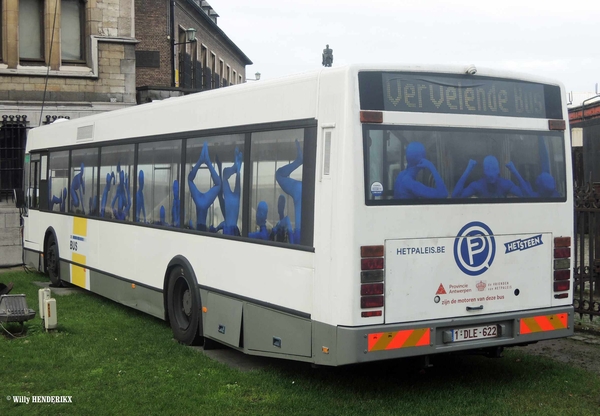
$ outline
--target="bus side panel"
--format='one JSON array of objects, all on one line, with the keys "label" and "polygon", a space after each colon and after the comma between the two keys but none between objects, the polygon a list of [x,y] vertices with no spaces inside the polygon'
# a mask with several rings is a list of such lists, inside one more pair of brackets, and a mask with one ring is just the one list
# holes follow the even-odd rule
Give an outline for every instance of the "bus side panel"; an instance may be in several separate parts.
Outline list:
[{"label": "bus side panel", "polygon": [[90,291],[125,305],[149,314],[161,319],[164,319],[163,293],[159,290],[142,286],[96,271],[90,271]]},{"label": "bus side panel", "polygon": [[285,354],[309,357],[311,356],[311,343],[312,329],[310,320],[297,317],[281,312],[251,304],[246,303],[244,307],[244,347],[249,350],[262,351],[280,354]]}]

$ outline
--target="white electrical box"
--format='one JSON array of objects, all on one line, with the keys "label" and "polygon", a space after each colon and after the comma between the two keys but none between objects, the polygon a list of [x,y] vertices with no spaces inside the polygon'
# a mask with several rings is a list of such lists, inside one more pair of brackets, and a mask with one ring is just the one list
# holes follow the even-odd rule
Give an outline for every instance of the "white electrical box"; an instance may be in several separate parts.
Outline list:
[{"label": "white electrical box", "polygon": [[51,329],[55,329],[57,326],[56,300],[53,298],[44,300],[44,325],[46,330]]},{"label": "white electrical box", "polygon": [[44,305],[44,301],[51,298],[51,290],[48,288],[38,289],[38,302],[40,318],[44,320],[44,312],[45,310]]}]

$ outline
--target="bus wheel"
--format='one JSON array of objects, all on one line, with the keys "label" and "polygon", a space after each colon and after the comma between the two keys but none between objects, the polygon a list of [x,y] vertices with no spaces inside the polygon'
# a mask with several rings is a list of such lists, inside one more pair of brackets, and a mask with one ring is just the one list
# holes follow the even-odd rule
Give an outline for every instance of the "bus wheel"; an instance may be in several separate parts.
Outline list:
[{"label": "bus wheel", "polygon": [[167,305],[170,325],[176,340],[186,345],[192,345],[200,343],[201,339],[199,333],[200,315],[199,311],[200,307],[199,294],[195,283],[187,269],[181,266],[177,266],[170,272],[167,290]]},{"label": "bus wheel", "polygon": [[46,264],[46,270],[52,285],[55,287],[60,287],[62,283],[60,276],[60,271],[59,256],[58,245],[54,237],[55,236],[50,236],[47,245],[45,254]]}]

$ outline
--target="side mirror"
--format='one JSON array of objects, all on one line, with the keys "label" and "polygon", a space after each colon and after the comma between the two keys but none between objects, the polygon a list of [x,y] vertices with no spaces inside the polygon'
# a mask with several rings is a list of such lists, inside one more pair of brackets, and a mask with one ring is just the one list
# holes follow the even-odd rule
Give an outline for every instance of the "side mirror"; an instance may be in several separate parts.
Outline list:
[{"label": "side mirror", "polygon": [[24,191],[21,189],[14,189],[14,193],[13,198],[15,202],[16,207],[19,208],[25,208],[25,204]]}]

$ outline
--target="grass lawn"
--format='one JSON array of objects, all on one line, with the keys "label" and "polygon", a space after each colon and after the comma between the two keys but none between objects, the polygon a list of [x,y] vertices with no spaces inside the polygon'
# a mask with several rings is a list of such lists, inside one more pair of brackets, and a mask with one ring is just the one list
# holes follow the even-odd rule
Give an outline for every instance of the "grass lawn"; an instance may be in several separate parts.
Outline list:
[{"label": "grass lawn", "polygon": [[[240,372],[173,341],[171,331],[166,323],[89,293],[56,296],[59,328],[46,334],[38,317],[28,322],[26,337],[15,338],[5,335],[0,337],[0,415],[70,414],[85,415],[366,415],[600,415],[600,376],[543,358],[527,355],[517,349],[508,350],[502,360],[473,356],[437,356],[432,368],[420,372],[408,359],[357,366],[312,369],[308,364],[273,360],[272,365],[262,370]],[[37,309],[37,286],[31,282],[46,279],[37,273],[12,272],[0,273],[0,283],[15,282],[12,294],[25,293],[30,308]],[[72,396],[73,403],[55,404],[15,404],[11,396]]]}]

